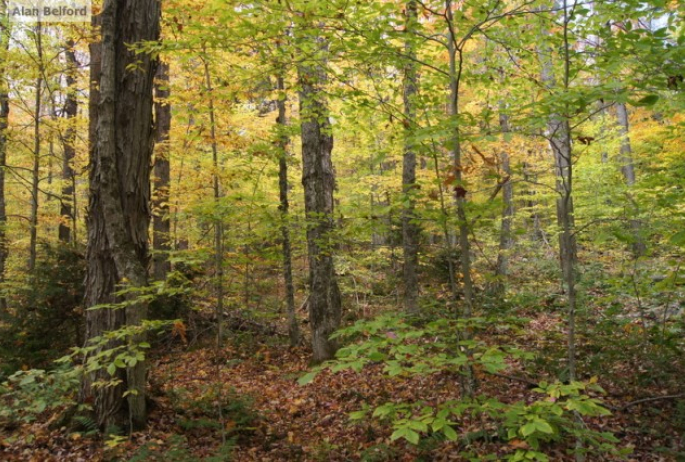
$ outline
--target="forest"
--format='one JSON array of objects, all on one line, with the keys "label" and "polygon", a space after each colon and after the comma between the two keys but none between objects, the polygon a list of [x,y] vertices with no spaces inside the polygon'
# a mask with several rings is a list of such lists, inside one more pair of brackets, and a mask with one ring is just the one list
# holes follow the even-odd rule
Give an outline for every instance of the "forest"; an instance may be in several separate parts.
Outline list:
[{"label": "forest", "polygon": [[685,53],[685,3],[673,0],[101,0],[0,0],[0,461],[18,461],[685,461],[685,454]]}]

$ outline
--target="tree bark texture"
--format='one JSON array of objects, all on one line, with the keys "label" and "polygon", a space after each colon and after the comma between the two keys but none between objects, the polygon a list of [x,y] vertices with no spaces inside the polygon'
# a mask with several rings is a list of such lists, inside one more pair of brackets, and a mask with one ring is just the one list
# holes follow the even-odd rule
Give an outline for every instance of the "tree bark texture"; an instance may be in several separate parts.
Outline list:
[{"label": "tree bark texture", "polygon": [[334,207],[333,194],[335,187],[335,178],[331,155],[333,147],[333,137],[330,123],[326,98],[322,90],[327,80],[325,67],[327,60],[328,46],[324,39],[317,37],[307,37],[317,42],[318,49],[314,56],[298,66],[298,75],[301,87],[299,96],[300,104],[303,169],[302,183],[304,187],[310,285],[309,306],[309,316],[312,333],[313,362],[317,363],[333,358],[338,345],[328,337],[339,327],[341,317],[341,297],[336,278],[332,252],[334,248],[331,235],[334,228]]},{"label": "tree bark texture", "polygon": [[60,214],[62,218],[58,230],[59,240],[64,243],[76,243],[75,190],[75,176],[73,166],[75,155],[75,148],[76,130],[74,123],[78,109],[76,82],[76,75],[79,64],[76,58],[73,39],[69,39],[66,44],[65,53],[67,68],[65,73],[67,89],[63,115],[67,120],[67,128],[61,138],[63,148],[62,167],[62,180]]},{"label": "tree bark texture", "polygon": [[170,95],[169,84],[169,67],[167,63],[160,62],[157,71],[155,87],[155,136],[156,140],[154,166],[153,224],[153,248],[155,252],[153,259],[153,280],[162,281],[166,279],[167,273],[172,269],[168,257],[170,246],[169,188],[170,184],[169,135],[171,124],[171,107],[168,99]]},{"label": "tree bark texture", "polygon": [[[5,191],[5,178],[7,159],[7,139],[8,119],[10,110],[9,103],[9,91],[8,84],[3,77],[0,81],[0,311],[6,310],[6,300],[2,285],[5,280],[5,276],[6,264],[8,256],[8,247],[6,230],[7,226],[7,217]],[[0,25],[0,52],[5,54],[9,48],[9,31],[4,21]],[[0,8],[4,15],[7,6],[4,0],[0,4]],[[5,63],[0,63],[2,67],[0,71],[4,71]]]},{"label": "tree bark texture", "polygon": [[[408,37],[405,43],[405,52],[408,58],[405,70],[403,101],[406,126],[404,137],[402,188],[404,195],[402,217],[402,230],[404,263],[403,268],[404,290],[404,303],[406,312],[414,314],[418,312],[418,250],[420,229],[416,221],[415,205],[416,177],[416,146],[412,140],[413,132],[417,125],[415,101],[418,91],[418,78],[417,65],[415,61],[416,53],[413,46],[412,38]],[[406,33],[410,34],[417,21],[417,4],[415,0],[409,0],[406,9]]]},{"label": "tree bark texture", "polygon": [[[160,4],[155,0],[105,0],[101,15],[101,31],[99,87],[95,141],[91,154],[89,212],[87,218],[88,231],[86,305],[91,306],[119,301],[114,292],[119,286],[142,287],[147,284],[148,232],[150,217],[150,167],[153,143],[152,109],[153,105],[152,92],[155,62],[148,53],[135,54],[128,46],[141,42],[157,40],[159,36]],[[144,427],[146,419],[145,397],[146,363],[142,360],[134,366],[117,370],[116,377],[122,381],[118,386],[93,388],[93,380],[111,380],[108,372],[100,371],[85,380],[83,394],[92,399],[99,427],[106,430],[115,426],[121,429],[136,430]],[[139,325],[147,316],[147,305],[128,295],[126,308],[115,310],[105,308],[87,311],[87,338],[91,339],[108,331]],[[131,347],[145,339],[142,333],[129,339]],[[124,391],[134,391],[125,398]],[[135,62],[135,69],[127,68]]]}]

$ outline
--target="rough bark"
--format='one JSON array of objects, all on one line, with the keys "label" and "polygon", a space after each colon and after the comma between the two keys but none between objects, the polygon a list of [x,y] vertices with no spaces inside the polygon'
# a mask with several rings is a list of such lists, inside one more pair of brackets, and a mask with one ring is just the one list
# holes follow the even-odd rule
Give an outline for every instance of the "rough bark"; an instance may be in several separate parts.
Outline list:
[{"label": "rough bark", "polygon": [[76,130],[74,123],[78,109],[76,82],[76,75],[79,64],[76,58],[73,39],[69,39],[66,44],[65,53],[67,69],[65,73],[67,89],[63,115],[67,120],[67,127],[61,139],[63,149],[62,166],[62,180],[60,214],[62,218],[58,230],[59,241],[66,243],[76,243],[75,188],[75,175],[73,167],[73,162],[75,155],[75,148]]},{"label": "rough bark", "polygon": [[[152,114],[152,91],[155,62],[146,52],[137,54],[129,48],[130,44],[158,40],[160,12],[157,0],[106,0],[101,13],[102,35],[100,50],[99,89],[95,141],[91,153],[89,211],[87,219],[88,231],[86,305],[91,306],[120,301],[114,294],[115,286],[143,287],[147,284],[148,232],[150,217],[150,167],[153,143]],[[146,362],[141,360],[134,366],[116,372],[116,377],[122,381],[118,386],[94,388],[92,380],[111,380],[108,373],[101,371],[85,379],[83,390],[84,399],[92,400],[99,426],[105,430],[114,428],[136,430],[144,427],[146,420],[145,394]],[[87,311],[87,338],[91,339],[108,331],[140,325],[147,315],[147,305],[129,294],[125,309],[112,310],[106,308]],[[144,334],[137,334],[129,340],[131,347],[144,340]],[[95,60],[91,71],[98,69]],[[125,399],[123,392],[132,391]],[[135,62],[135,70],[127,68]],[[97,97],[97,91],[90,96]]]},{"label": "rough bark", "polygon": [[168,257],[170,245],[169,188],[170,184],[169,135],[171,124],[171,107],[168,99],[170,95],[169,84],[169,65],[165,63],[160,63],[157,70],[155,89],[155,134],[156,140],[154,166],[154,185],[155,189],[153,197],[153,248],[154,252],[152,270],[153,278],[158,281],[164,281],[171,267]]},{"label": "rough bark", "polygon": [[[629,120],[628,111],[625,103],[620,103],[616,105],[616,113],[621,139],[619,163],[624,180],[629,190],[634,187],[636,180],[635,169],[633,159],[631,143],[629,135]],[[635,257],[639,257],[645,254],[646,248],[644,241],[641,236],[641,224],[638,218],[634,217],[630,219],[630,225],[633,235],[632,250]],[[637,206],[629,191],[628,198],[631,203],[632,212],[636,215],[640,212]]]},{"label": "rough bark", "polygon": [[[7,157],[7,137],[8,119],[10,110],[9,101],[9,94],[8,83],[3,77],[0,81],[0,311],[6,310],[6,301],[2,285],[5,279],[6,262],[8,257],[8,249],[6,229],[7,225],[6,200],[5,197],[5,173]],[[0,23],[0,53],[5,54],[9,47],[9,33],[4,17]],[[5,14],[7,6],[5,1],[0,1],[0,10]],[[0,71],[4,71],[5,63],[3,62]]]},{"label": "rough bark", "polygon": [[277,88],[280,93],[277,102],[278,114],[277,123],[280,131],[279,136],[279,197],[280,201],[279,208],[282,222],[281,229],[283,265],[283,275],[286,293],[286,307],[288,319],[290,345],[295,346],[299,344],[300,340],[299,326],[297,321],[295,307],[295,294],[292,270],[292,253],[290,235],[290,229],[288,224],[289,216],[289,199],[288,164],[287,159],[288,155],[289,137],[286,132],[288,123],[287,118],[284,80],[282,75],[277,75]]},{"label": "rough bark", "polygon": [[[418,310],[418,294],[419,290],[417,273],[418,267],[418,250],[420,229],[416,222],[415,204],[416,176],[416,157],[415,144],[412,140],[413,130],[416,126],[416,116],[415,99],[418,92],[418,74],[415,59],[416,53],[413,46],[411,36],[405,41],[405,53],[408,59],[405,69],[403,99],[406,127],[404,135],[404,142],[402,186],[404,196],[402,215],[402,232],[404,261],[403,268],[404,292],[404,301],[405,309],[408,313],[415,314]],[[417,21],[417,4],[415,0],[409,0],[406,9],[406,33],[410,34]]]},{"label": "rough bark", "polygon": [[339,327],[341,317],[341,297],[336,278],[332,253],[333,247],[331,234],[334,228],[334,207],[333,194],[335,186],[335,179],[331,155],[333,147],[333,138],[326,99],[322,90],[327,78],[325,67],[327,61],[328,45],[322,38],[309,36],[308,40],[314,40],[319,47],[313,57],[298,66],[298,75],[301,88],[299,95],[300,102],[303,174],[302,182],[304,187],[310,285],[309,306],[309,316],[312,333],[313,362],[317,363],[333,358],[338,345],[328,337]]}]

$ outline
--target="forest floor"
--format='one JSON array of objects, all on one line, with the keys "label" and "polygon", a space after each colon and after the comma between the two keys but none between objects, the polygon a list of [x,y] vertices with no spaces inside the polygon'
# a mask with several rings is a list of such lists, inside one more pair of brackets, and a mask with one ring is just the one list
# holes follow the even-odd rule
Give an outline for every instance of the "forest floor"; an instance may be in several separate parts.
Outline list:
[{"label": "forest floor", "polygon": [[[190,461],[194,460],[277,461],[437,461],[470,460],[462,455],[468,450],[479,461],[484,453],[501,460],[524,442],[498,441],[493,423],[468,417],[459,422],[456,429],[461,437],[455,442],[426,437],[417,447],[402,440],[390,441],[391,431],[372,418],[359,423],[350,422],[349,414],[367,404],[373,407],[390,400],[425,400],[429,402],[459,398],[459,378],[453,374],[442,373],[410,378],[389,378],[383,374],[381,364],[368,366],[360,372],[345,371],[337,373],[323,372],[307,386],[296,382],[308,369],[309,356],[304,349],[293,349],[272,340],[268,344],[252,338],[249,344],[234,343],[220,351],[210,346],[186,347],[181,343],[152,359],[150,381],[150,429],[118,440],[103,441],[100,437],[53,427],[57,416],[47,412],[35,422],[0,432],[0,460],[36,462],[60,461]],[[585,424],[598,430],[613,432],[619,440],[618,447],[633,449],[628,461],[685,461],[684,443],[685,413],[682,401],[662,398],[683,391],[657,385],[645,386],[632,379],[638,366],[628,362],[613,364],[614,373],[598,379],[608,394],[602,398],[613,411],[611,416],[587,419]],[[479,374],[479,393],[495,396],[503,402],[530,401],[536,398],[523,370],[514,365],[502,375]],[[529,322],[522,337],[509,340],[536,349],[550,332],[564,332],[560,315],[539,312]],[[552,460],[573,460],[562,446],[545,450]],[[624,406],[642,398],[655,398],[647,402]],[[611,460],[590,453],[588,460]],[[222,435],[229,442],[222,453]],[[625,381],[614,381],[621,373]]]}]

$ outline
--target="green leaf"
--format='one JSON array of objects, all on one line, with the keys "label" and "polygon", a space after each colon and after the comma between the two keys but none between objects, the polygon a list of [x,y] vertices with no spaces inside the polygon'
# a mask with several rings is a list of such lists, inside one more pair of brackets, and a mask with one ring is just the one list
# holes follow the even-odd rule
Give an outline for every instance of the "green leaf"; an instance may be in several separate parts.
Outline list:
[{"label": "green leaf", "polygon": [[349,416],[351,420],[361,420],[365,419],[368,413],[368,410],[361,410],[359,411],[355,411],[350,413]]},{"label": "green leaf", "polygon": [[372,361],[383,361],[385,358],[386,360],[386,355],[380,352],[376,351],[374,351],[368,355],[368,358]]},{"label": "green leaf", "polygon": [[447,425],[445,426],[444,426],[442,430],[445,436],[448,440],[453,441],[457,440],[458,436],[456,432],[451,426]]},{"label": "green leaf", "polygon": [[305,385],[313,381],[318,374],[318,371],[313,371],[315,372],[311,372],[304,375],[298,379],[298,384],[301,385]]},{"label": "green leaf", "polygon": [[537,420],[534,422],[537,430],[543,433],[549,434],[553,434],[554,432],[553,428],[551,426],[548,422],[541,420]]},{"label": "green leaf", "polygon": [[674,245],[681,247],[685,247],[685,231],[680,231],[675,234],[669,238],[669,242]]},{"label": "green leaf", "polygon": [[651,94],[644,97],[637,101],[632,103],[635,106],[651,106],[655,104],[659,99],[659,96],[655,94]]},{"label": "green leaf", "polygon": [[107,372],[112,376],[115,374],[117,366],[113,363],[110,363],[107,367]]},{"label": "green leaf", "polygon": [[536,431],[537,427],[535,423],[536,422],[530,422],[520,428],[522,436],[526,437],[532,434]]},{"label": "green leaf", "polygon": [[418,433],[408,428],[404,427],[396,430],[391,436],[391,440],[394,441],[400,438],[403,438],[414,445],[418,444],[420,437]]}]

